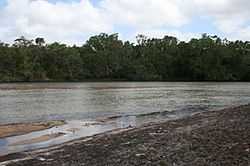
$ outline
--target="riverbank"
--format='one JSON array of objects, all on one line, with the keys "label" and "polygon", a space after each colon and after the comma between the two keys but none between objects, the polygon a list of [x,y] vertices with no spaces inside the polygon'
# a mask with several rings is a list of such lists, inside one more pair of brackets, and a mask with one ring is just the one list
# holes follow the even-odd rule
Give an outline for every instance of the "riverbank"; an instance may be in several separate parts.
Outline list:
[{"label": "riverbank", "polygon": [[84,165],[99,166],[107,165],[111,166],[124,165],[158,165],[162,166],[177,165],[228,165],[246,166],[250,165],[250,105],[215,111],[200,113],[193,116],[182,119],[156,124],[151,124],[135,129],[127,129],[124,131],[113,131],[87,138],[81,139],[52,148],[22,153],[1,157],[0,160],[12,160],[14,161],[2,162],[0,165],[16,166],[15,165],[23,166],[27,165],[32,166],[44,165],[49,166],[60,165],[71,166]]}]

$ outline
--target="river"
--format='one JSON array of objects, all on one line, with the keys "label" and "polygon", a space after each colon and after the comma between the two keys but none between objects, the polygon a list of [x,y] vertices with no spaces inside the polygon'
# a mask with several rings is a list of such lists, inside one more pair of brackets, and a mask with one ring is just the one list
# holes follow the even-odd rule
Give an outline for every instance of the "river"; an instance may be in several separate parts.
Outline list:
[{"label": "river", "polygon": [[[0,139],[0,153],[4,154],[54,145],[82,137],[89,136],[110,130],[140,125],[151,122],[156,122],[179,118],[203,111],[213,110],[217,110],[228,107],[246,104],[250,103],[250,83],[240,83],[186,82],[107,82],[97,83],[90,82],[86,83],[28,83],[6,84],[0,84],[0,124],[19,123],[35,122],[57,120],[64,120],[69,123],[61,127],[14,137]],[[24,141],[28,139],[42,136],[52,132],[62,132],[67,131],[64,136],[49,141],[30,144],[18,144],[17,142]],[[112,121],[116,123],[106,123],[102,125],[85,125],[86,123],[90,124],[98,121],[106,122]],[[69,134],[71,128],[78,129]]]}]

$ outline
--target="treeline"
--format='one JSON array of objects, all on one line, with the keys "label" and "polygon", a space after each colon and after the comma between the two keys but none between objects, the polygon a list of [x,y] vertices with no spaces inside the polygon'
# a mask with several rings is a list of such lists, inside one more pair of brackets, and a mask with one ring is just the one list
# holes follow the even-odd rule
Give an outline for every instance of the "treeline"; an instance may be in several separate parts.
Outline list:
[{"label": "treeline", "polygon": [[119,39],[117,34],[103,34],[91,37],[82,47],[74,46],[69,46],[55,42],[51,44],[46,44],[44,38],[37,38],[34,40],[29,40],[23,37],[16,39],[14,44],[10,45],[5,43],[0,43],[0,82],[17,81],[72,81],[97,80],[122,80],[183,81],[250,81],[250,42],[223,40],[216,36],[211,36],[204,34],[198,39],[193,39],[188,42],[180,41],[175,37],[167,36],[161,39],[149,38],[143,35],[138,35],[136,44],[132,43],[128,41],[124,42]]}]

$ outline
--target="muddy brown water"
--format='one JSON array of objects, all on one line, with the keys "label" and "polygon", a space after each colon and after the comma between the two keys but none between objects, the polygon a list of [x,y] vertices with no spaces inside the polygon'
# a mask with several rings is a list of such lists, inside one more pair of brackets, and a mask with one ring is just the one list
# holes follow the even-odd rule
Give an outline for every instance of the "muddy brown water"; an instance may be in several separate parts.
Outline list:
[{"label": "muddy brown water", "polygon": [[[250,103],[250,83],[210,83],[206,82],[202,83],[186,82],[135,82],[131,83],[127,82],[108,82],[104,83],[31,83],[9,84],[0,84],[0,124],[19,123],[25,123],[56,120],[65,120],[68,124],[41,131],[33,132],[28,134],[0,139],[0,155],[27,150],[51,146],[83,137],[88,136],[119,128],[133,127],[148,123],[180,118],[185,116],[189,116],[198,112],[218,109]],[[33,141],[46,137],[43,141]]]}]

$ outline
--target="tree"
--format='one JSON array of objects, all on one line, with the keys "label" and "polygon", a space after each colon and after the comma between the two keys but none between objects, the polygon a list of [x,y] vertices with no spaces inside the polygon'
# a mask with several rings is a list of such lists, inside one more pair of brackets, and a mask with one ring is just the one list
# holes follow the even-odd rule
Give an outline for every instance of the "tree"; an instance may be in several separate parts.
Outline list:
[{"label": "tree", "polygon": [[39,37],[35,39],[35,43],[39,46],[43,46],[45,43],[45,42],[44,38],[41,38]]},{"label": "tree", "polygon": [[20,36],[22,37],[18,38],[15,40],[13,41],[15,42],[13,46],[20,47],[28,47],[32,45],[33,41],[34,40],[29,40],[24,37],[24,36]]},{"label": "tree", "polygon": [[34,40],[34,45],[32,40],[27,39],[23,36],[15,40],[13,46],[0,41],[0,81],[43,81],[47,80],[56,81],[76,81],[88,79],[111,79],[134,80],[153,80],[178,81],[182,80],[189,81],[250,81],[250,42],[245,42],[238,40],[234,41],[230,41],[226,39],[220,39],[217,35],[211,36],[205,33],[199,38],[192,39],[188,42],[180,41],[175,37],[171,36],[165,36],[162,38],[151,38],[141,35],[137,35],[137,43],[125,42],[119,39],[118,34],[107,34],[103,33],[91,37],[81,47],[75,46],[70,46],[56,42],[45,46],[45,39],[39,37]]}]

